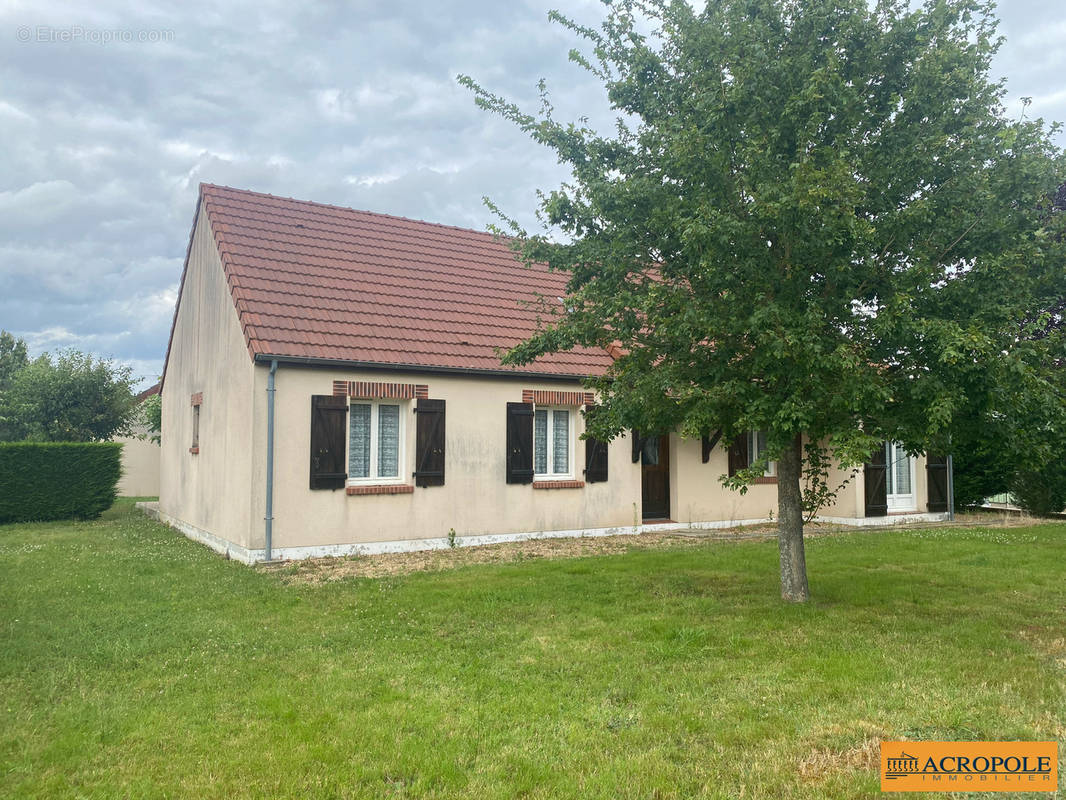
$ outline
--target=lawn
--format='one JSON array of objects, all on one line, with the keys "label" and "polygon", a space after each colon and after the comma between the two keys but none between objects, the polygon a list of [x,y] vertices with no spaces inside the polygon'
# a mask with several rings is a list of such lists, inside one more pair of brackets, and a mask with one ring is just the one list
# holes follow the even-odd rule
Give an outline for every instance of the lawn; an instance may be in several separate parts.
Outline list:
[{"label": "lawn", "polygon": [[878,793],[875,763],[880,738],[1066,739],[1066,525],[854,533],[808,541],[813,602],[788,608],[777,600],[777,551],[774,542],[717,543],[581,558],[472,565],[441,572],[311,583],[229,562],[132,511],[126,503],[94,522],[0,526],[0,797],[131,797],[734,798],[869,797]]}]

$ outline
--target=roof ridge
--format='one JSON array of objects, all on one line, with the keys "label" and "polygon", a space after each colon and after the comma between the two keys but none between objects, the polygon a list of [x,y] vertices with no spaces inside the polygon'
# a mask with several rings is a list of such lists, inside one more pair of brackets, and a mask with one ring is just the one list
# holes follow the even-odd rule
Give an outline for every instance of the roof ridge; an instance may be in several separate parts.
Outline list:
[{"label": "roof ridge", "polygon": [[205,189],[215,189],[242,194],[269,198],[319,208],[327,208],[340,211],[368,215],[373,217],[390,219],[448,230],[460,231],[498,240],[506,240],[515,238],[504,235],[453,225],[398,215],[390,214],[334,204],[306,200],[217,184],[201,182],[200,187],[201,193]]}]

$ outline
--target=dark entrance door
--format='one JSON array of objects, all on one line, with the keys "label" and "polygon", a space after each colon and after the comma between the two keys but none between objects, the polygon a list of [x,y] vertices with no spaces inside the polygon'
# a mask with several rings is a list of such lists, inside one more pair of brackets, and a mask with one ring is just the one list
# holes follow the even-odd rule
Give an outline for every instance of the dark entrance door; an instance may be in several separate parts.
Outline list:
[{"label": "dark entrance door", "polygon": [[642,515],[644,519],[668,519],[670,515],[669,490],[669,435],[662,436],[649,436],[644,439],[641,455],[642,471]]}]

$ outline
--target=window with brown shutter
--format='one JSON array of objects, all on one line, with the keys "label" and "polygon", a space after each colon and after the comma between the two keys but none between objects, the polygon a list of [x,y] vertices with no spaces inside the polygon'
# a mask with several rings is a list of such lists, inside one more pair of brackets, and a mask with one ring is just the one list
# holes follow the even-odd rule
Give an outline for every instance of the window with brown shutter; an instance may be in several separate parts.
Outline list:
[{"label": "window with brown shutter", "polygon": [[519,403],[509,402],[506,406],[507,417],[506,432],[506,482],[510,484],[519,484],[532,483],[534,474],[533,461],[533,432],[534,412],[533,403]]},{"label": "window with brown shutter", "polygon": [[[586,483],[604,482],[608,481],[608,443],[590,436],[585,438],[585,466],[584,475]],[[588,402],[585,412],[586,416],[596,405]]]},{"label": "window with brown shutter", "polygon": [[311,490],[344,488],[347,477],[345,466],[346,456],[346,426],[348,407],[348,398],[344,396],[322,395],[312,395],[311,400],[310,448],[310,486]]},{"label": "window with brown shutter", "polygon": [[745,433],[736,437],[729,448],[728,455],[728,474],[731,478],[739,471],[745,469],[750,466],[749,451],[748,446],[750,437],[749,433]]},{"label": "window with brown shutter", "polygon": [[928,454],[926,466],[927,474],[928,504],[928,512],[947,512],[948,505],[947,458],[942,455]]},{"label": "window with brown shutter", "polygon": [[865,517],[871,517],[886,516],[888,511],[887,488],[887,471],[886,448],[883,444],[873,454],[869,462],[864,465],[864,485]]},{"label": "window with brown shutter", "polygon": [[422,487],[443,486],[445,482],[445,400],[419,398],[415,410],[417,416],[416,431],[416,452],[414,477],[416,485]]},{"label": "window with brown shutter", "polygon": [[588,436],[585,440],[585,479],[586,483],[604,482],[608,481],[608,443]]},{"label": "window with brown shutter", "polygon": [[634,429],[631,432],[632,458],[632,463],[636,463],[640,462],[645,441],[645,437],[642,436],[638,430]]},{"label": "window with brown shutter", "polygon": [[710,436],[705,435],[701,437],[702,455],[702,463],[708,463],[710,458],[711,453],[722,436],[722,432],[720,428]]}]

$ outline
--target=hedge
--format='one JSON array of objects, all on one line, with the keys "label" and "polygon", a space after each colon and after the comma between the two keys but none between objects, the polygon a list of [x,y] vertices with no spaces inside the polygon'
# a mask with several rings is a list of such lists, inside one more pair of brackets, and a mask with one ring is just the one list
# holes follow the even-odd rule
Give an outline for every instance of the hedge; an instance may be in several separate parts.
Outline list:
[{"label": "hedge", "polygon": [[80,518],[85,519],[96,518],[114,503],[121,471],[121,444],[112,442],[84,443],[50,443],[21,442],[17,443],[0,443],[0,523]]}]

